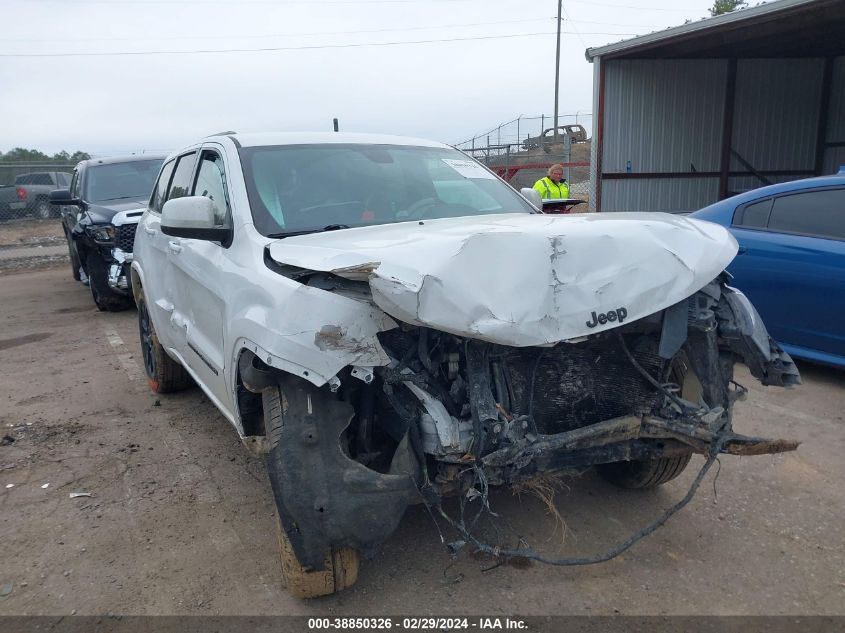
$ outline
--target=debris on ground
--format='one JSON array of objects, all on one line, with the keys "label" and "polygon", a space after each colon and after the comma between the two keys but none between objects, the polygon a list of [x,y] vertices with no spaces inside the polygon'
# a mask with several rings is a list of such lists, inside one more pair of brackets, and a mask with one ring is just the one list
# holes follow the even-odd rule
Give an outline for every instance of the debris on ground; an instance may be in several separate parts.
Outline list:
[{"label": "debris on ground", "polygon": [[91,497],[92,495],[91,493],[87,492],[73,492],[69,493],[69,498],[74,499],[72,498],[85,497]]}]

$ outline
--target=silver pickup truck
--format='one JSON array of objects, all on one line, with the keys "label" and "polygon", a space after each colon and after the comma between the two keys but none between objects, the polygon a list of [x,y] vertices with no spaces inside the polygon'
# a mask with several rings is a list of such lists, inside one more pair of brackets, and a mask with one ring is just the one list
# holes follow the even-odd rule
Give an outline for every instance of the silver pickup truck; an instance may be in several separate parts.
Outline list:
[{"label": "silver pickup truck", "polygon": [[57,215],[49,201],[51,191],[69,187],[72,175],[68,172],[56,171],[48,172],[35,172],[23,174],[16,176],[13,185],[0,187],[0,219],[10,219],[30,215],[40,218],[49,218]]}]

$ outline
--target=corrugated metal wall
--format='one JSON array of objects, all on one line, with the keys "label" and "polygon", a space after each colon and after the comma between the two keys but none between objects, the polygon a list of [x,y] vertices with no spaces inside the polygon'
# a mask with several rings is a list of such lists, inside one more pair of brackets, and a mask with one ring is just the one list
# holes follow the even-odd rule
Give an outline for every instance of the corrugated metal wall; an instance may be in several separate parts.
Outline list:
[{"label": "corrugated metal wall", "polygon": [[[605,116],[602,166],[605,173],[645,173],[715,171],[719,169],[727,64],[726,60],[613,60],[605,63]],[[603,180],[601,210],[608,211],[689,210],[700,208],[718,189],[718,180],[697,178],[668,181],[652,179],[642,180]]]},{"label": "corrugated metal wall", "polygon": [[605,63],[606,79],[603,172],[626,172],[629,160],[632,172],[689,172],[691,163],[699,171],[718,170],[727,65],[726,60],[612,60]]},{"label": "corrugated metal wall", "polygon": [[[675,60],[603,60],[605,76],[605,106],[601,172],[607,173],[683,173],[691,171],[719,172],[728,59]],[[758,171],[814,171],[825,59],[820,58],[799,59],[738,59],[731,147]],[[719,199],[718,177],[662,179],[601,179],[601,211],[684,210],[698,209]],[[845,142],[845,58],[837,58],[834,63],[827,137],[828,142]],[[825,157],[825,173],[834,173],[845,160],[844,148],[828,148]],[[758,178],[742,176],[729,179],[728,190],[736,193],[763,185]],[[734,156],[729,167],[733,171],[748,171]],[[783,182],[804,176],[768,176],[772,182]]]},{"label": "corrugated metal wall", "polygon": [[827,142],[845,142],[845,57],[839,57],[834,60],[833,67],[831,93],[831,99],[829,111],[829,119],[827,133]]},{"label": "corrugated metal wall", "polygon": [[[732,148],[758,170],[814,170],[820,103],[824,65],[824,59],[740,59],[737,64],[737,73]],[[745,171],[741,163],[732,157],[730,170]]]},{"label": "corrugated metal wall", "polygon": [[666,179],[603,180],[601,209],[603,212],[614,211],[656,211],[671,212],[694,211],[717,199],[719,187],[718,178],[676,178]]},{"label": "corrugated metal wall", "polygon": [[[834,60],[832,77],[831,94],[826,143],[845,143],[845,57],[840,57]],[[845,147],[827,148],[825,155],[824,173],[828,174],[837,172],[840,166],[845,165]]]}]

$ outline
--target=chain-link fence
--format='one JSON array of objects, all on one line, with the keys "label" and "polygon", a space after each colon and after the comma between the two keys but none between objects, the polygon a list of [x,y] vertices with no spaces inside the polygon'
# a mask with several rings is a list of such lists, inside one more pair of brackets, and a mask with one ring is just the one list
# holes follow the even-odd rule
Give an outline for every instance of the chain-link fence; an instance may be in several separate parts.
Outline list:
[{"label": "chain-link fence", "polygon": [[45,219],[58,216],[58,208],[49,203],[50,192],[56,189],[69,188],[74,164],[53,162],[49,163],[0,163],[0,221],[7,221],[31,218]]},{"label": "chain-link fence", "polygon": [[554,127],[554,117],[546,115],[517,118],[499,125],[488,131],[456,144],[454,146],[486,164],[516,188],[531,187],[535,181],[546,175],[548,167],[558,162],[564,166],[566,180],[570,185],[570,196],[585,200],[589,198],[589,176],[591,141],[589,136],[592,126],[592,115],[588,113],[559,115],[557,131]]},{"label": "chain-link fence", "polygon": [[[554,117],[550,115],[539,115],[537,116],[521,116],[508,122],[502,123],[492,129],[455,144],[455,147],[464,151],[473,151],[500,146],[518,146],[525,150],[536,149],[542,145],[542,139],[547,139],[554,136]],[[582,139],[579,134],[579,140],[587,140],[592,130],[592,114],[579,112],[574,114],[558,115],[558,128],[571,128],[570,133],[580,129],[584,133]],[[491,149],[493,153],[501,153],[501,150]],[[565,131],[558,129],[559,134]]]}]

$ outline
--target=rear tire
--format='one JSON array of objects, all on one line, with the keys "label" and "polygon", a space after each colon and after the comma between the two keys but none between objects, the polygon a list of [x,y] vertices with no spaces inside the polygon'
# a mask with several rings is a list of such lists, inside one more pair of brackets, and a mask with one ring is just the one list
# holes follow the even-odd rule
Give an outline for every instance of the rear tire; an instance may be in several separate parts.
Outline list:
[{"label": "rear tire", "polygon": [[155,393],[166,393],[184,390],[192,383],[190,376],[181,364],[171,358],[160,344],[148,311],[142,290],[137,299],[137,303],[140,339],[145,371],[150,389]]},{"label": "rear tire", "polygon": [[119,294],[108,286],[108,267],[105,261],[96,253],[89,253],[86,259],[86,268],[93,300],[100,311],[118,312],[132,307],[132,302],[129,297]]},{"label": "rear tire", "polygon": [[616,462],[597,466],[597,471],[601,477],[613,484],[626,489],[644,489],[653,488],[668,482],[680,475],[688,464],[691,458],[691,452],[682,455],[646,460],[639,460],[624,462]]},{"label": "rear tire", "polygon": [[37,200],[34,209],[34,214],[37,218],[44,219],[48,219],[53,217],[53,207],[48,200],[42,198]]}]

